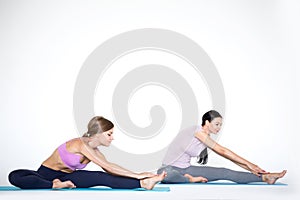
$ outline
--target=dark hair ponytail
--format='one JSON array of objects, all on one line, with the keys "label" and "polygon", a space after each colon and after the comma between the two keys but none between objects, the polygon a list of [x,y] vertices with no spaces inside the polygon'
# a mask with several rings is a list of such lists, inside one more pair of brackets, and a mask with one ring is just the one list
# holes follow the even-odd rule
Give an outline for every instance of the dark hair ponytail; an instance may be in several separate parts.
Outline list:
[{"label": "dark hair ponytail", "polygon": [[208,155],[207,148],[203,149],[205,150],[202,150],[198,157],[198,159],[197,163],[202,164],[200,165],[204,165],[207,164],[208,160]]},{"label": "dark hair ponytail", "polygon": [[206,120],[210,122],[214,119],[219,117],[222,118],[222,117],[219,112],[215,111],[216,110],[211,110],[207,112],[202,116],[202,124],[200,125],[204,126],[206,121]]},{"label": "dark hair ponytail", "polygon": [[[218,117],[222,118],[222,116],[218,112],[214,110],[211,110],[207,112],[202,116],[202,124],[200,125],[204,126],[206,121],[212,122],[211,121],[214,119]],[[198,157],[197,163],[204,165],[207,164],[208,160],[208,152],[206,147],[204,150],[202,150]]]}]

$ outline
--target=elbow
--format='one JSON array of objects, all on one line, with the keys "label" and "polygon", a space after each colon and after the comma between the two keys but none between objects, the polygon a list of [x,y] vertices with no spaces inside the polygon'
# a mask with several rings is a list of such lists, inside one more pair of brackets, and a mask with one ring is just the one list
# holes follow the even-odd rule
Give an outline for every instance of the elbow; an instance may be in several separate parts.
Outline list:
[{"label": "elbow", "polygon": [[222,155],[223,157],[232,161],[234,161],[236,158],[235,154],[231,151],[228,149],[224,148],[222,151]]},{"label": "elbow", "polygon": [[219,146],[216,146],[213,150],[218,154],[223,157],[232,161],[235,160],[235,154],[233,152],[226,148],[222,146],[218,145]]},{"label": "elbow", "polygon": [[219,154],[224,157],[227,157],[228,153],[225,148],[221,148],[219,151]]},{"label": "elbow", "polygon": [[216,152],[223,157],[226,157],[227,158],[229,154],[229,152],[226,148],[219,146],[219,147],[215,149],[215,153]]}]

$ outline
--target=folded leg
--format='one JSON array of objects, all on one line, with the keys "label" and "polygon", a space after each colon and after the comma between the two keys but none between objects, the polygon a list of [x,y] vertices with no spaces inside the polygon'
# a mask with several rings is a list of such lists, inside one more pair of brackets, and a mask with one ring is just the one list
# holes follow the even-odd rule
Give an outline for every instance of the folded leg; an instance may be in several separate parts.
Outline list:
[{"label": "folded leg", "polygon": [[52,181],[47,180],[41,176],[38,172],[32,170],[22,169],[18,169],[20,170],[15,170],[10,173],[9,176],[9,182],[13,185],[22,189],[45,189],[52,188],[53,183],[52,182]]}]

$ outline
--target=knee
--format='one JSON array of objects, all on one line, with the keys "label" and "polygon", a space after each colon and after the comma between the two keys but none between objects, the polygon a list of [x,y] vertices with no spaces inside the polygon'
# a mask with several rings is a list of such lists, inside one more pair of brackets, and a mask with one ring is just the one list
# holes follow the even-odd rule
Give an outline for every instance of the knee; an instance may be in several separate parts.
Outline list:
[{"label": "knee", "polygon": [[173,166],[164,166],[166,167],[162,167],[159,169],[157,171],[158,174],[162,173],[164,171],[168,174],[166,175],[170,175],[172,172],[173,171],[175,170],[171,167]]},{"label": "knee", "polygon": [[18,181],[20,177],[20,170],[15,170],[11,172],[10,172],[8,176],[8,179],[11,184],[16,186],[17,184],[18,186]]},{"label": "knee", "polygon": [[163,181],[162,179],[162,183],[174,183],[178,181],[177,179],[180,178],[178,177],[182,175],[171,166],[165,166],[167,167],[160,168],[158,171],[158,173],[164,171],[168,174],[167,175],[164,179]]},{"label": "knee", "polygon": [[29,170],[21,169],[17,169],[19,170],[15,170],[9,173],[8,178],[9,182],[13,185],[19,187],[22,182],[23,177],[29,174],[31,174],[31,171]]}]

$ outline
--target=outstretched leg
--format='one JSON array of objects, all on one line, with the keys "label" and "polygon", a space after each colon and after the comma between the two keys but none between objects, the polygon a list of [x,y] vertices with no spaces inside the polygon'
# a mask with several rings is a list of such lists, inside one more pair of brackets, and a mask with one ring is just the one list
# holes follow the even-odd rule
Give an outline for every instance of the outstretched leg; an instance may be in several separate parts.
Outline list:
[{"label": "outstretched leg", "polygon": [[190,166],[190,167],[183,169],[179,168],[179,172],[183,174],[188,174],[194,177],[205,177],[208,181],[227,180],[243,184],[253,182],[261,182],[263,181],[262,177],[259,177],[251,173],[247,172],[236,171],[225,168],[220,168],[205,166]]},{"label": "outstretched leg", "polygon": [[207,182],[208,181],[227,180],[242,184],[254,182],[266,182],[269,184],[273,184],[280,178],[281,178],[285,175],[286,171],[287,170],[285,170],[280,173],[274,173],[264,174],[260,177],[249,172],[246,172],[236,171],[224,168],[219,168],[204,166],[190,166],[190,167],[183,169],[178,168],[178,171],[182,174],[187,174],[195,178],[204,176],[203,177],[207,178]]},{"label": "outstretched leg", "polygon": [[162,180],[166,175],[166,173],[162,173],[158,175],[140,180],[138,179],[119,176],[112,175],[101,171],[95,171],[79,170],[72,173],[66,175],[60,178],[61,181],[65,181],[69,180],[76,185],[77,188],[87,188],[97,186],[105,186],[118,189],[130,189],[139,188],[152,189],[156,183],[157,183]]}]

